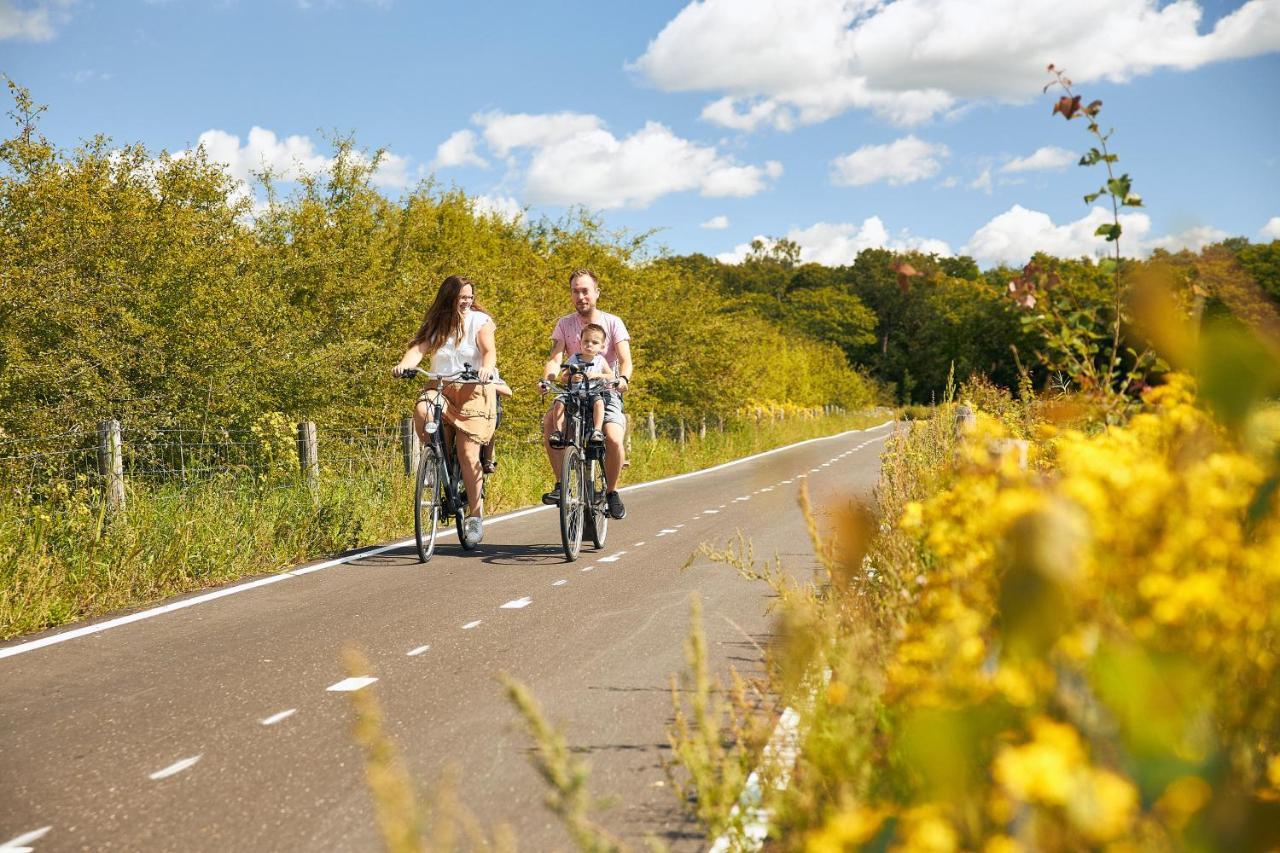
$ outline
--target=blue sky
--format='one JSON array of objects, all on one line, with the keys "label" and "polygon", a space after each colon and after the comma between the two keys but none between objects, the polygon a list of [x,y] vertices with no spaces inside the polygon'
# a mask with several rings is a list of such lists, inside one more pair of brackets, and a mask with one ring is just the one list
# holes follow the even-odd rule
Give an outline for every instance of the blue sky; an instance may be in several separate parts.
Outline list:
[{"label": "blue sky", "polygon": [[268,162],[286,174],[324,166],[327,134],[353,132],[362,145],[391,152],[378,182],[393,197],[427,174],[462,187],[502,215],[559,216],[572,203],[597,209],[611,227],[658,231],[654,246],[733,259],[756,236],[788,236],[800,242],[806,259],[846,264],[860,248],[880,245],[976,255],[983,264],[1022,263],[1035,248],[1073,256],[1102,248],[1091,232],[1099,217],[1080,198],[1102,182],[1102,172],[1073,165],[1090,143],[1082,123],[1050,116],[1051,96],[1041,94],[1046,60],[1065,66],[1086,98],[1103,100],[1102,124],[1117,128],[1112,144],[1147,205],[1127,227],[1129,251],[1196,246],[1226,236],[1280,239],[1280,112],[1274,107],[1280,75],[1280,0],[1157,2],[1153,0],[888,0],[718,0],[629,3],[454,3],[399,0],[0,0],[0,69],[49,104],[43,131],[66,147],[96,133],[175,152],[202,143],[237,176]]}]

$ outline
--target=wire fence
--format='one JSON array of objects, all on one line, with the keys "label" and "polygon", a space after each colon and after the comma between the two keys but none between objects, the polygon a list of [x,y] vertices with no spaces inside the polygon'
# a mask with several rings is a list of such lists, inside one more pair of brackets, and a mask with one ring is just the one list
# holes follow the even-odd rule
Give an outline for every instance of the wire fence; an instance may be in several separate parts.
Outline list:
[{"label": "wire fence", "polygon": [[[191,486],[220,477],[243,477],[280,488],[295,488],[300,479],[313,485],[319,475],[350,476],[363,471],[411,470],[414,451],[408,419],[393,424],[343,425],[290,424],[282,418],[247,428],[158,428],[123,426],[115,421],[103,421],[96,430],[74,429],[45,436],[0,438],[0,494],[38,499],[55,488],[82,488],[106,492],[110,501],[123,502],[126,484]],[[656,440],[663,437],[682,442],[726,428],[724,417],[692,419],[660,416],[650,410],[631,417],[628,438]],[[760,409],[745,411],[735,421],[759,424],[795,417],[815,417],[844,411],[833,406],[787,411]],[[498,431],[497,442],[504,447],[540,445],[542,441],[539,425],[507,423]]]}]

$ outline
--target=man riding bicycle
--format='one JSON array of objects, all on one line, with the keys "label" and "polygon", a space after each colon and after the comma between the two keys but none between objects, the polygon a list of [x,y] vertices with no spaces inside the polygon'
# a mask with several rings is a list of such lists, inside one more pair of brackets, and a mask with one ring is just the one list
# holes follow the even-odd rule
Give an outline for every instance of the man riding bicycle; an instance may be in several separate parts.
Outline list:
[{"label": "man riding bicycle", "polygon": [[[617,392],[606,395],[603,423],[604,442],[606,450],[605,473],[607,488],[606,498],[610,517],[617,519],[625,518],[625,508],[617,490],[625,459],[625,436],[626,422],[623,410],[623,397],[629,386],[633,368],[629,333],[619,317],[597,309],[596,305],[599,295],[599,281],[592,271],[586,268],[575,270],[569,277],[570,292],[575,311],[559,319],[552,333],[552,347],[543,371],[543,382],[552,382],[560,372],[562,357],[577,350],[584,326],[595,324],[605,330],[604,362],[609,365],[617,381]],[[543,444],[554,476],[558,476],[562,466],[563,450],[553,447],[550,440],[552,433],[558,429],[552,408],[543,417]],[[557,481],[553,490],[543,495],[543,503],[554,505],[560,502],[561,483]]]}]

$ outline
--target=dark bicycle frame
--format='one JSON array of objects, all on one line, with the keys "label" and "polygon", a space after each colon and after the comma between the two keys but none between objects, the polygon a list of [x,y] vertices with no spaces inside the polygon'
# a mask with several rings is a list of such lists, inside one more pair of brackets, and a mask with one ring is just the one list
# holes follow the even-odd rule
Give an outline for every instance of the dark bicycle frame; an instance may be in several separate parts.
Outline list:
[{"label": "dark bicycle frame", "polygon": [[[463,371],[451,374],[434,374],[415,368],[406,369],[401,375],[405,380],[424,375],[435,383],[436,399],[430,403],[432,416],[427,426],[434,425],[427,433],[427,440],[422,446],[415,476],[414,516],[415,522],[415,538],[420,562],[429,562],[434,552],[437,523],[455,517],[459,542],[466,551],[476,546],[467,542],[463,529],[467,498],[457,454],[457,431],[446,424],[443,418],[443,386],[448,382],[482,384],[471,364],[465,364]],[[422,507],[424,486],[428,477],[433,474],[431,490],[432,518],[423,519]],[[485,492],[485,476],[482,469],[480,475],[481,500]],[[445,432],[451,433],[452,441],[446,441]]]},{"label": "dark bicycle frame", "polygon": [[558,447],[564,451],[560,474],[561,489],[559,506],[560,510],[562,543],[567,560],[571,562],[578,558],[583,534],[589,535],[596,549],[604,547],[609,519],[604,471],[605,445],[591,445],[589,439],[592,428],[592,398],[617,385],[615,381],[586,379],[587,365],[565,364],[562,369],[568,372],[568,384],[549,383],[564,403],[564,423],[560,431],[563,438]]}]

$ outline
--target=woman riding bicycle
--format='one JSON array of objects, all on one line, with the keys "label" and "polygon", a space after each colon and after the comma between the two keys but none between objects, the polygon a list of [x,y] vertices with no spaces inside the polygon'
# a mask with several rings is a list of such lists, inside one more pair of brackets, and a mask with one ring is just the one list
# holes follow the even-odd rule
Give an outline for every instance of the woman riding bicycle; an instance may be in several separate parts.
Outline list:
[{"label": "woman riding bicycle", "polygon": [[[493,320],[475,300],[473,282],[468,278],[452,275],[444,279],[419,328],[399,362],[392,370],[394,377],[416,367],[428,354],[432,355],[430,372],[434,374],[454,374],[463,371],[468,364],[474,366],[477,381],[450,381],[443,385],[443,419],[453,429],[458,460],[468,500],[468,516],[464,523],[465,535],[474,544],[483,538],[483,507],[481,501],[481,447],[492,439],[496,420],[495,385],[489,384],[495,373],[496,355]],[[426,442],[426,428],[437,393],[436,388],[427,388],[420,396],[414,409],[414,424],[420,439]]]}]

